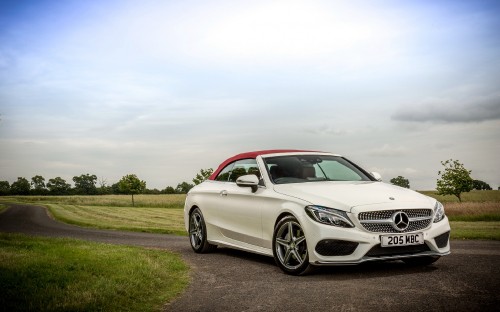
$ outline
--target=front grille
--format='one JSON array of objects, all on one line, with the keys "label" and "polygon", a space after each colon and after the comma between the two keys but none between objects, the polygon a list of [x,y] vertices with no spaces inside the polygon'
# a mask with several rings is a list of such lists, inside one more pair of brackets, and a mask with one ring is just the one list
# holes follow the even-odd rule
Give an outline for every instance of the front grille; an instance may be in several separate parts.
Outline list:
[{"label": "front grille", "polygon": [[[388,210],[364,212],[359,213],[358,219],[365,229],[371,232],[384,233],[394,233],[409,232],[421,230],[429,226],[432,220],[432,209],[404,209],[400,210]],[[410,220],[407,228],[402,231],[395,229],[392,224],[392,215],[399,211],[405,212],[408,216]]]},{"label": "front grille", "polygon": [[448,231],[436,237],[435,238],[435,242],[438,247],[439,248],[443,248],[447,246],[448,244],[449,237],[450,233],[450,231]]},{"label": "front grille", "polygon": [[315,249],[317,253],[323,256],[343,256],[352,254],[359,244],[360,243],[347,241],[339,240],[328,239],[326,240],[322,240],[316,245]]},{"label": "front grille", "polygon": [[425,244],[420,245],[405,246],[389,247],[382,247],[381,245],[377,245],[371,248],[369,252],[364,256],[375,257],[388,256],[403,255],[414,254],[423,252],[430,251],[429,247]]}]

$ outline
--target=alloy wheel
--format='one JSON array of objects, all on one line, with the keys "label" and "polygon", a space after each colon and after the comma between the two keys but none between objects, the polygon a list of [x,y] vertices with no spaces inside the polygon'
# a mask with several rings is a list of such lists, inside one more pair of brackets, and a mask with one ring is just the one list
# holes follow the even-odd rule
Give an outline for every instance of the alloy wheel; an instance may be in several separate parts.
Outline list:
[{"label": "alloy wheel", "polygon": [[198,250],[202,246],[203,242],[203,232],[204,234],[203,227],[203,222],[201,214],[197,211],[194,211],[191,215],[189,226],[189,231],[191,246],[192,244],[193,249]]},{"label": "alloy wheel", "polygon": [[296,270],[302,266],[308,260],[308,255],[306,241],[303,231],[299,223],[293,220],[289,220],[286,222],[279,224],[275,237],[275,253],[281,265],[285,268],[292,271]]}]

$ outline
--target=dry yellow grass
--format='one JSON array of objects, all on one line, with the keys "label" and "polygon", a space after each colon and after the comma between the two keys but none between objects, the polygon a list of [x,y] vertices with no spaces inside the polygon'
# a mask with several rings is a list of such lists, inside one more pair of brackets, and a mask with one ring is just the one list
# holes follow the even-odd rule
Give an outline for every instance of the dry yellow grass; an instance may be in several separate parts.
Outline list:
[{"label": "dry yellow grass", "polygon": [[455,202],[449,202],[444,204],[445,210],[448,216],[466,216],[489,215],[500,215],[500,202],[461,202],[463,203]]},{"label": "dry yellow grass", "polygon": [[[20,202],[44,205],[45,204],[67,204],[72,205],[95,206],[120,207],[132,207],[131,195],[88,195],[86,196],[7,196],[0,198],[0,200],[12,202]],[[168,208],[181,208],[183,207],[186,196],[185,194],[154,195],[145,195],[142,194],[134,196],[135,203],[135,207]]]},{"label": "dry yellow grass", "polygon": [[53,216],[62,221],[76,225],[107,229],[126,230],[145,232],[162,233],[182,235],[187,235],[184,228],[183,209],[147,208],[111,207],[95,206],[86,206],[62,204],[46,204]]}]

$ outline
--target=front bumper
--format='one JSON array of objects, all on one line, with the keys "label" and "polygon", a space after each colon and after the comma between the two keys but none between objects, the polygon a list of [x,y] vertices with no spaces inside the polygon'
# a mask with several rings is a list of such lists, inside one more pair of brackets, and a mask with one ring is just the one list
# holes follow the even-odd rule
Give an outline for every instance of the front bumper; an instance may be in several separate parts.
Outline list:
[{"label": "front bumper", "polygon": [[[362,228],[358,222],[354,222],[356,227],[352,228],[343,228],[321,224],[310,219],[302,223],[305,231],[308,245],[309,260],[311,264],[318,265],[354,265],[371,261],[384,261],[426,256],[439,257],[450,254],[449,236],[450,228],[448,220],[446,217],[438,223],[433,223],[427,228],[412,233],[423,233],[424,239],[424,245],[415,245],[403,247],[381,247],[381,235],[393,234],[395,233],[378,233],[370,232]],[[316,248],[320,242],[324,244],[325,240],[329,240],[346,244],[352,243],[352,253],[349,249],[342,255],[327,255],[323,252],[319,253]],[[411,232],[403,234],[411,234]]]},{"label": "front bumper", "polygon": [[347,265],[355,265],[366,262],[373,261],[385,261],[396,260],[415,257],[431,256],[435,256],[439,257],[451,254],[449,250],[446,252],[437,252],[431,251],[427,252],[423,252],[412,254],[406,254],[386,256],[374,257],[365,256],[358,260],[354,261],[322,261],[318,260],[312,263],[318,266],[324,266]]}]

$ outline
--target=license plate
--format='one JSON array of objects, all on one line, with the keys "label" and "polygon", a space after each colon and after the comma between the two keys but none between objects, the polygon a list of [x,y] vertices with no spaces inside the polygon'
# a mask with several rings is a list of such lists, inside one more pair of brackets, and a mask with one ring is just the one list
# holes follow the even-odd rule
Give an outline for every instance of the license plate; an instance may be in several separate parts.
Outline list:
[{"label": "license plate", "polygon": [[410,234],[404,234],[382,235],[381,238],[381,246],[384,247],[402,246],[415,245],[424,244],[423,233],[414,233]]}]

